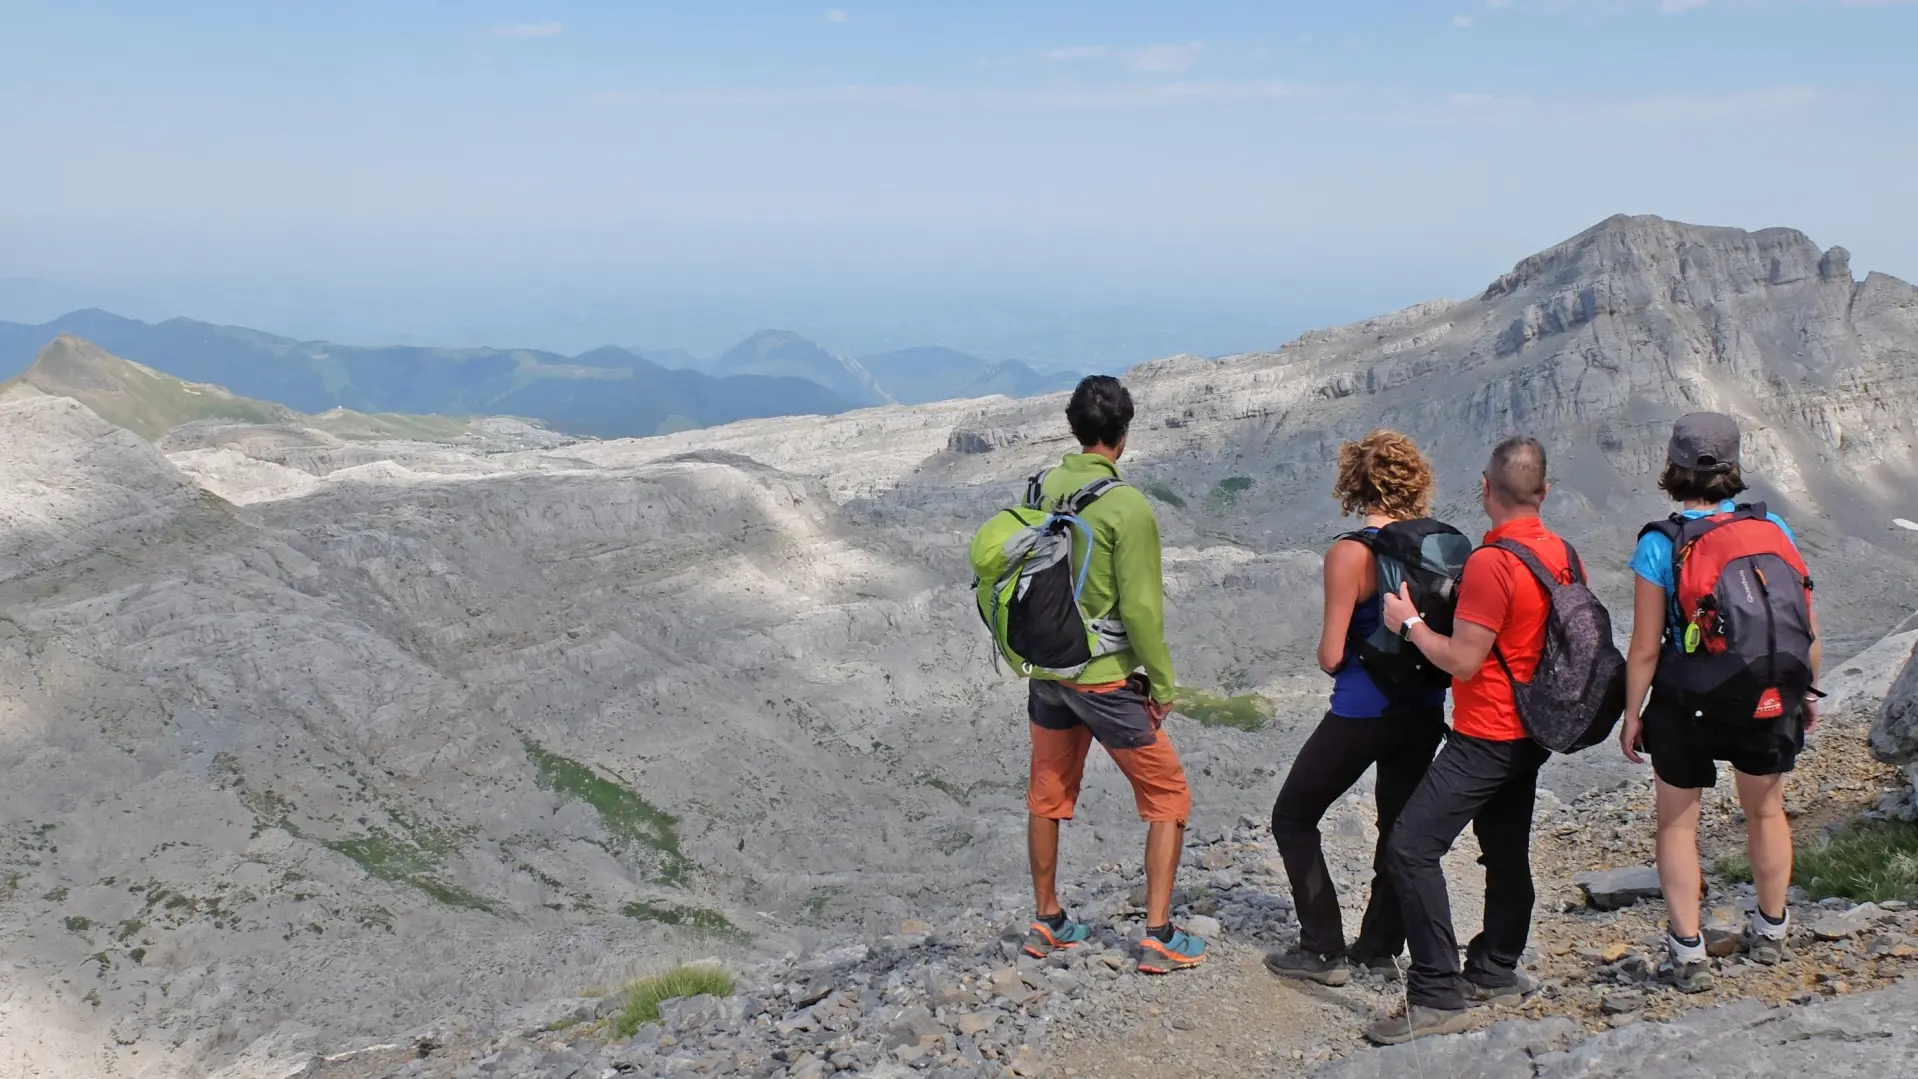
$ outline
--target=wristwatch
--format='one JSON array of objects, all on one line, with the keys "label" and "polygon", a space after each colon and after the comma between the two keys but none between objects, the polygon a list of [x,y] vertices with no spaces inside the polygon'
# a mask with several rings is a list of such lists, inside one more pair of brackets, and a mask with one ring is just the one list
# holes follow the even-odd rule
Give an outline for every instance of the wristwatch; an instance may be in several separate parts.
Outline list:
[{"label": "wristwatch", "polygon": [[1413,614],[1403,621],[1399,634],[1403,640],[1409,640],[1410,633],[1413,625],[1423,622],[1422,616],[1418,614]]}]

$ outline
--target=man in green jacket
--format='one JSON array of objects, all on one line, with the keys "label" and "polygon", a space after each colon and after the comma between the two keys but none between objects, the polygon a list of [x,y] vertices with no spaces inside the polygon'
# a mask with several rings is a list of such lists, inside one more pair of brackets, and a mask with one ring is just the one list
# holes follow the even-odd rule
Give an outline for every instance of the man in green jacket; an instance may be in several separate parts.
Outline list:
[{"label": "man in green jacket", "polygon": [[[1073,682],[1031,679],[1028,696],[1032,751],[1028,796],[1028,846],[1038,914],[1026,938],[1025,952],[1038,957],[1086,941],[1091,930],[1066,916],[1055,891],[1060,821],[1072,818],[1091,742],[1096,738],[1130,781],[1141,818],[1146,821],[1147,933],[1141,944],[1140,971],[1159,974],[1195,966],[1204,960],[1206,942],[1170,924],[1171,896],[1192,801],[1181,763],[1161,723],[1171,708],[1175,680],[1164,632],[1160,537],[1153,511],[1141,492],[1121,485],[1091,504],[1081,515],[1094,535],[1080,605],[1089,619],[1120,621],[1128,647],[1093,660]],[[1077,386],[1065,413],[1082,450],[1044,474],[1041,493],[1047,505],[1101,479],[1116,478],[1134,409],[1127,388],[1110,376],[1089,376]],[[1074,535],[1073,565],[1088,557],[1083,537]]]}]

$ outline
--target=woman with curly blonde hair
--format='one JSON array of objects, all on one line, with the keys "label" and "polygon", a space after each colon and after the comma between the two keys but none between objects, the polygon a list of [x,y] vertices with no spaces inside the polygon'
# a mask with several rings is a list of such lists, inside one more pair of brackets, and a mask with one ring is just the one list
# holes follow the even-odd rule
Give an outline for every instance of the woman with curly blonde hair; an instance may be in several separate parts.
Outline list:
[{"label": "woman with curly blonde hair", "polygon": [[1375,565],[1367,540],[1384,525],[1428,517],[1435,489],[1433,469],[1411,439],[1400,433],[1382,429],[1341,445],[1333,494],[1344,515],[1359,515],[1364,528],[1335,540],[1324,558],[1324,612],[1317,662],[1333,681],[1329,710],[1296,757],[1273,808],[1272,827],[1290,882],[1301,930],[1297,947],[1265,957],[1273,974],[1340,986],[1350,980],[1352,963],[1394,973],[1405,935],[1399,903],[1388,881],[1376,871],[1358,939],[1347,947],[1337,895],[1324,858],[1318,826],[1325,812],[1373,766],[1377,765],[1378,852],[1383,852],[1393,824],[1431,762],[1443,735],[1444,690],[1420,691],[1396,700],[1381,690],[1358,660],[1358,644],[1378,628],[1381,615]]}]

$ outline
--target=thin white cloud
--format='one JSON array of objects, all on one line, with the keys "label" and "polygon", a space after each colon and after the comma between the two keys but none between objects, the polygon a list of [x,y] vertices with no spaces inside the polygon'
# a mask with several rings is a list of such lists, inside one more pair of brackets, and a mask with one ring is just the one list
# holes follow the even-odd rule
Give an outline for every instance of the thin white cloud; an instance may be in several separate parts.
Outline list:
[{"label": "thin white cloud", "polygon": [[489,28],[488,32],[489,36],[500,39],[535,39],[559,36],[563,30],[563,24],[559,22],[502,25]]},{"label": "thin white cloud", "polygon": [[1047,50],[1039,54],[1042,59],[1056,63],[1071,63],[1103,60],[1109,56],[1112,50],[1102,45],[1074,45]]},{"label": "thin white cloud", "polygon": [[1778,117],[1789,112],[1801,112],[1840,104],[1842,97],[1809,85],[1786,85],[1714,95],[1660,95],[1631,98],[1565,99],[1455,92],[1444,100],[1453,119],[1526,122],[1575,114],[1586,120],[1652,125]]},{"label": "thin white cloud", "polygon": [[1123,107],[1223,104],[1321,96],[1327,92],[1311,86],[1278,80],[1159,81],[1111,86],[1058,86],[1010,89],[946,90],[914,85],[852,85],[805,87],[720,87],[600,92],[588,100],[603,105],[775,108],[842,105],[930,108],[998,107],[1088,109]]},{"label": "thin white cloud", "polygon": [[1181,44],[1157,44],[1124,51],[1120,55],[1127,65],[1136,71],[1151,73],[1177,73],[1189,70],[1197,63],[1205,47],[1202,43],[1193,42]]},{"label": "thin white cloud", "polygon": [[1177,74],[1193,69],[1207,49],[1203,42],[1151,44],[1137,47],[1117,47],[1100,44],[1079,44],[1062,46],[1007,58],[982,60],[979,67],[1012,67],[1040,65],[1091,65],[1107,63],[1120,65],[1135,72],[1150,74]]},{"label": "thin white cloud", "polygon": [[1470,29],[1477,23],[1474,17],[1467,14],[1460,13],[1453,16],[1451,21],[1453,26],[1458,29]]},{"label": "thin white cloud", "polygon": [[847,12],[838,9],[834,9],[827,12],[825,18],[827,22],[837,24],[850,23],[851,17]]}]

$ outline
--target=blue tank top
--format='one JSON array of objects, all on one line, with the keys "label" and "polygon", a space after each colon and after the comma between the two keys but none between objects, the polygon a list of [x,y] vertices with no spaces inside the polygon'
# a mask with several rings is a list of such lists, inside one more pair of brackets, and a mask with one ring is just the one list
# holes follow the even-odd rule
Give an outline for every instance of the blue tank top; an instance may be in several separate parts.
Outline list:
[{"label": "blue tank top", "polygon": [[[1363,667],[1359,657],[1359,643],[1380,627],[1381,605],[1376,594],[1355,603],[1345,642],[1343,657],[1334,681],[1329,708],[1334,715],[1346,718],[1375,718],[1385,715],[1393,702],[1377,687]],[[1445,693],[1441,690],[1403,703],[1400,707],[1443,709]],[[1378,529],[1368,527],[1362,531],[1369,536]]]}]

